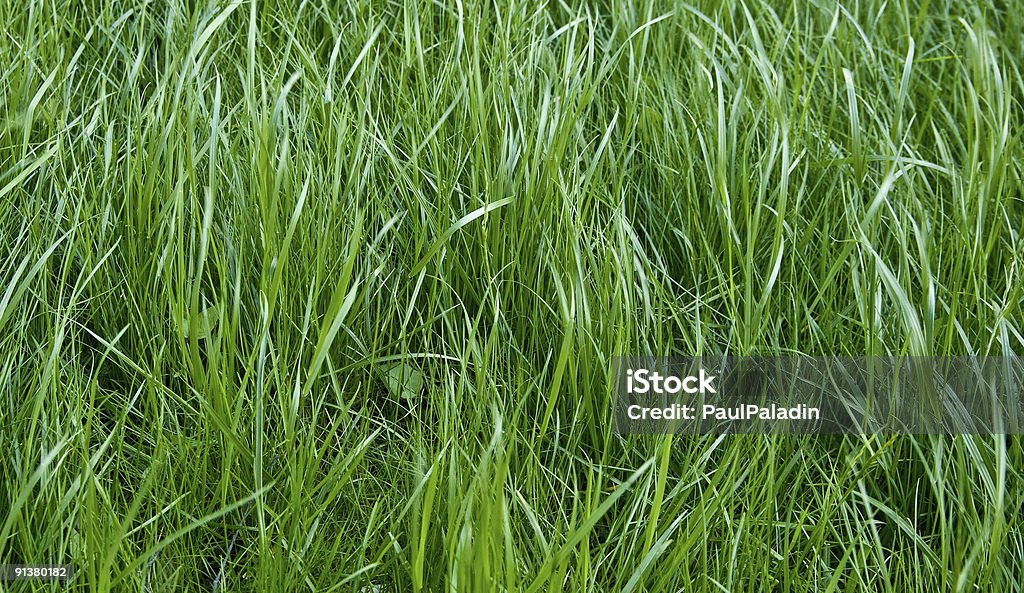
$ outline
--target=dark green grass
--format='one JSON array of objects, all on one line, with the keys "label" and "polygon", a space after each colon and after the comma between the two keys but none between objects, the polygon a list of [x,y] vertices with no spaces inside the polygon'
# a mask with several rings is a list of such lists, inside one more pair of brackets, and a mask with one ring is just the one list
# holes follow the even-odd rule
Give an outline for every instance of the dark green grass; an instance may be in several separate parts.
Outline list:
[{"label": "dark green grass", "polygon": [[172,2],[2,2],[0,17],[0,563],[69,562],[79,569],[73,584],[39,587],[50,590],[213,591],[1020,591],[1024,564],[1022,449],[1017,437],[620,437],[612,431],[609,359],[619,354],[1018,354],[1024,349],[1021,113],[1024,24],[1020,2],[562,3],[182,3]]}]

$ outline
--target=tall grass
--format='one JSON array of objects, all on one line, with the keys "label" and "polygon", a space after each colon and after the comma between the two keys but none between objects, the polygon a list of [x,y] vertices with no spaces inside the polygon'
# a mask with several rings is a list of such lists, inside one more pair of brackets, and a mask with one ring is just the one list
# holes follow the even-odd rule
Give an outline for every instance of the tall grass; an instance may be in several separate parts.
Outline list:
[{"label": "tall grass", "polygon": [[1024,564],[1022,449],[1017,437],[620,437],[612,432],[609,358],[621,354],[1010,354],[1024,350],[1021,109],[1024,21],[1015,3],[882,0],[788,2],[362,2],[32,2],[0,4],[0,563],[68,562],[79,568],[75,581],[49,590],[228,591],[1020,591]]}]

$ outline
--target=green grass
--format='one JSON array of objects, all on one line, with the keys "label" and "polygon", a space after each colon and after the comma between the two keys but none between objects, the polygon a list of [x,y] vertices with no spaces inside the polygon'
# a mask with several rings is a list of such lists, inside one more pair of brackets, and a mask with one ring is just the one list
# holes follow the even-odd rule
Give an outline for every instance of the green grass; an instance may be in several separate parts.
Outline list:
[{"label": "green grass", "polygon": [[1024,348],[1024,228],[1022,128],[1024,13],[1019,2],[860,0],[761,3],[569,2],[151,2],[6,0],[0,14],[0,563],[69,562],[79,569],[73,585],[2,584],[10,591],[678,591],[1020,591],[1024,565],[1024,455],[1019,437],[620,437],[612,430],[611,356],[655,354],[1019,354]]}]

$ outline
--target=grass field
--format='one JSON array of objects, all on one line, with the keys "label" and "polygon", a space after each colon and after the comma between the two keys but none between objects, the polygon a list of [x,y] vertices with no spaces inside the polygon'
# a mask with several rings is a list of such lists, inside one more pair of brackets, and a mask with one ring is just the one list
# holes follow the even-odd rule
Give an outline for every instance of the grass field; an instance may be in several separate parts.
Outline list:
[{"label": "grass field", "polygon": [[1024,7],[1015,1],[604,2],[238,2],[6,0],[0,14],[0,563],[72,563],[79,570],[71,584],[2,583],[9,591],[546,591],[852,592],[1021,591],[1024,572],[1024,453],[1014,436],[622,437],[613,432],[609,360],[616,355],[811,353],[821,355],[1014,354],[1024,350],[1024,227],[1022,130]]}]

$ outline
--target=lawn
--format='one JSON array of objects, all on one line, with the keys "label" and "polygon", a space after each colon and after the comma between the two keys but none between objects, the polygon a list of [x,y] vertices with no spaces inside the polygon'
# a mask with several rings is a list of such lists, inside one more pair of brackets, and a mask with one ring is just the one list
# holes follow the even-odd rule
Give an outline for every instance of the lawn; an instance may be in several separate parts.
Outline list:
[{"label": "lawn", "polygon": [[612,358],[649,355],[1015,355],[1024,351],[1024,112],[1024,10],[1019,1],[886,0],[732,1],[439,2],[7,0],[0,3],[0,564],[72,563],[77,572],[69,583],[2,582],[9,591],[671,592],[995,592],[1024,590],[1024,448],[1015,435],[623,436],[613,430]]}]

